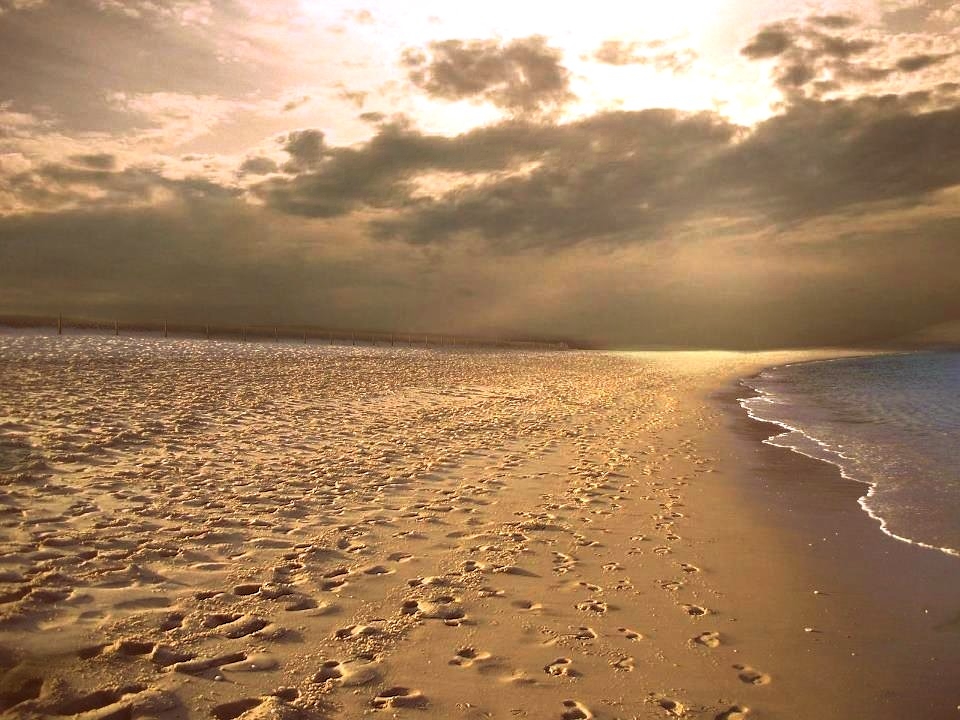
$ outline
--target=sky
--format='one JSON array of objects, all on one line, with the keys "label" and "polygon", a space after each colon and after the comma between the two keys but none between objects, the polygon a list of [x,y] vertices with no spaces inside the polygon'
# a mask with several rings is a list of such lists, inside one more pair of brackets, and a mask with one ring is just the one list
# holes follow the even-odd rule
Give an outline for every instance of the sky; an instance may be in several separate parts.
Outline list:
[{"label": "sky", "polygon": [[415,3],[288,0],[0,0],[0,312],[217,323],[309,324],[320,327],[559,338],[605,347],[673,346],[746,348],[883,342],[960,320],[960,1],[676,0],[666,3],[419,0]]}]

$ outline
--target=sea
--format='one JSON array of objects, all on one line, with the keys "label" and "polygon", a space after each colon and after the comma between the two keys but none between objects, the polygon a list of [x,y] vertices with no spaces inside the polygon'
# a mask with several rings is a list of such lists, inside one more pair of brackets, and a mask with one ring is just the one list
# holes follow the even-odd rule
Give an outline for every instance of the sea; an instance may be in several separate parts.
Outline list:
[{"label": "sea", "polygon": [[752,417],[780,425],[785,431],[765,441],[838,466],[844,478],[864,483],[861,507],[878,521],[882,530],[895,538],[960,557],[960,352],[922,352],[805,362],[774,367],[742,382],[757,394],[739,401]]}]

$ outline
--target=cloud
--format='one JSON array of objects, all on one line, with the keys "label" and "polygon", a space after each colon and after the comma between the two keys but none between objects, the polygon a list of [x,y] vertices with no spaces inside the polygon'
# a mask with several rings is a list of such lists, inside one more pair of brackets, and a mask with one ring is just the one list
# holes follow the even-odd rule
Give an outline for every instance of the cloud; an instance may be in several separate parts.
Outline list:
[{"label": "cloud", "polygon": [[549,46],[543,36],[533,36],[504,43],[493,40],[449,40],[430,43],[426,52],[416,49],[406,49],[401,61],[413,83],[432,97],[448,100],[485,100],[512,112],[530,113],[559,108],[575,98],[569,87],[570,73],[562,64],[562,52]]},{"label": "cloud", "polygon": [[[338,217],[363,208],[381,208],[402,207],[413,202],[413,178],[431,172],[466,173],[496,173],[520,160],[535,157],[549,146],[553,132],[551,126],[518,121],[512,121],[466,133],[452,138],[421,133],[401,119],[379,125],[378,133],[366,143],[356,147],[334,147],[324,151],[321,162],[306,167],[294,154],[284,168],[298,173],[289,178],[272,178],[251,188],[254,195],[276,210],[306,217]],[[319,130],[303,130],[311,138],[323,137]]]},{"label": "cloud", "polygon": [[[688,49],[663,51],[650,53],[649,49],[663,46],[660,42],[647,43],[607,40],[593,53],[593,59],[602,63],[617,66],[634,64],[654,66],[658,70],[679,73],[689,69],[698,56],[695,51]],[[642,52],[645,47],[649,52]]]},{"label": "cloud", "polygon": [[222,185],[208,178],[196,175],[179,178],[166,176],[159,167],[140,165],[117,168],[114,157],[105,153],[71,157],[69,163],[51,161],[43,162],[7,175],[0,175],[0,199],[6,199],[7,208],[0,206],[0,210],[14,215],[41,211],[47,213],[80,209],[144,207],[173,198],[225,198],[239,195],[239,189]]},{"label": "cloud", "polygon": [[928,68],[941,63],[954,56],[954,53],[928,54],[923,53],[900,58],[896,63],[897,69],[903,72],[914,72]]},{"label": "cloud", "polygon": [[811,16],[808,20],[811,24],[836,30],[848,28],[858,24],[858,19],[852,16],[836,14],[829,15]]},{"label": "cloud", "polygon": [[279,167],[275,161],[269,158],[261,156],[246,158],[241,164],[238,169],[239,174],[244,175],[264,175],[278,171]]},{"label": "cloud", "polygon": [[781,55],[794,45],[794,37],[792,32],[782,25],[778,24],[770,26],[756,33],[748,45],[742,48],[741,53],[751,59],[762,59],[776,57]]},{"label": "cloud", "polygon": [[290,159],[284,166],[285,172],[294,173],[312,168],[318,165],[326,153],[323,132],[315,129],[294,130],[281,139],[282,149],[290,155]]},{"label": "cloud", "polygon": [[881,46],[876,39],[841,33],[856,25],[855,18],[844,16],[816,16],[802,21],[788,20],[763,26],[740,52],[751,60],[775,59],[774,77],[787,102],[820,97],[828,93],[844,93],[849,96],[863,86],[891,79],[898,73],[915,73],[941,64],[955,56],[956,52],[933,53],[923,52],[897,57],[897,46]]},{"label": "cloud", "polygon": [[109,153],[95,153],[91,154],[72,155],[70,160],[82,166],[96,170],[112,170],[116,165],[116,157]]}]

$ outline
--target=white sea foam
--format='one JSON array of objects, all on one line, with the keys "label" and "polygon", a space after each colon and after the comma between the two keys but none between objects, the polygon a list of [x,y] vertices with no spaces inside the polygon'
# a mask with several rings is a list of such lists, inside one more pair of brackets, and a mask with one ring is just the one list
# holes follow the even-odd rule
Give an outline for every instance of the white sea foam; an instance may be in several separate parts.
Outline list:
[{"label": "white sea foam", "polygon": [[867,485],[867,492],[858,500],[861,507],[887,535],[907,543],[960,557],[960,486],[956,469],[960,463],[960,412],[953,403],[960,380],[960,353],[918,353],[905,355],[850,358],[778,366],[742,383],[758,394],[738,400],[751,418],[779,425],[786,431],[764,441],[836,466],[844,478]]}]

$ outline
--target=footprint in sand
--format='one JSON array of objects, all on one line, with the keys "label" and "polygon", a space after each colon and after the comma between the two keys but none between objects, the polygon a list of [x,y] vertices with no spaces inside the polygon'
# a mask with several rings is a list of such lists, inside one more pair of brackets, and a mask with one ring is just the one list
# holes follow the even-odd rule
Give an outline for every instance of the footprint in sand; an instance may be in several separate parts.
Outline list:
[{"label": "footprint in sand", "polygon": [[484,662],[492,657],[491,653],[484,651],[480,651],[472,647],[465,647],[457,650],[456,655],[450,660],[448,664],[464,668],[470,667],[475,664]]},{"label": "footprint in sand", "polygon": [[217,630],[228,638],[236,639],[248,636],[258,632],[267,627],[270,623],[265,619],[250,615],[236,616],[226,622],[220,622],[223,618],[232,616],[208,616],[208,620],[215,623]]},{"label": "footprint in sand", "polygon": [[591,592],[598,593],[603,593],[603,587],[583,581],[579,581],[576,585],[583,587]]},{"label": "footprint in sand", "polygon": [[540,603],[528,600],[519,600],[511,603],[512,606],[524,612],[538,612],[543,610],[544,606]]},{"label": "footprint in sand", "polygon": [[407,585],[410,587],[437,587],[449,585],[449,581],[445,578],[438,576],[424,576],[422,577],[418,577],[408,580]]},{"label": "footprint in sand", "polygon": [[585,626],[581,626],[577,627],[573,627],[574,632],[569,635],[577,640],[592,640],[597,637],[597,633],[592,628]]},{"label": "footprint in sand", "polygon": [[717,648],[721,643],[720,635],[718,632],[706,631],[696,636],[692,640],[693,642],[710,648]]},{"label": "footprint in sand", "polygon": [[680,701],[665,697],[656,698],[656,704],[670,715],[676,717],[682,717],[686,712],[686,708]]},{"label": "footprint in sand", "polygon": [[544,666],[544,672],[551,675],[575,678],[580,676],[579,672],[572,668],[572,658],[560,657]]},{"label": "footprint in sand", "polygon": [[401,614],[408,615],[414,615],[420,618],[441,620],[450,625],[459,625],[465,620],[466,616],[458,598],[448,595],[435,597],[429,600],[423,600],[411,599],[404,601],[401,607]]},{"label": "footprint in sand", "polygon": [[749,707],[738,705],[734,705],[715,716],[715,720],[746,720],[747,716],[750,712]]},{"label": "footprint in sand", "polygon": [[380,576],[392,574],[397,571],[387,568],[382,565],[374,565],[365,568],[360,571],[363,574],[369,576]]},{"label": "footprint in sand", "polygon": [[606,572],[612,572],[622,570],[623,566],[617,562],[610,562],[602,565],[602,570]]},{"label": "footprint in sand", "polygon": [[369,625],[358,624],[349,626],[336,630],[333,637],[338,640],[353,640],[364,637],[369,637],[383,633],[379,628]]},{"label": "footprint in sand", "polygon": [[215,668],[218,669],[222,666],[245,661],[247,656],[243,653],[238,652],[220,655],[208,658],[192,659],[176,662],[169,666],[171,671],[183,674],[196,675],[200,675]]},{"label": "footprint in sand", "polygon": [[628,628],[622,627],[617,629],[625,638],[629,640],[638,641],[643,638],[642,634]]},{"label": "footprint in sand", "polygon": [[561,720],[589,720],[595,717],[593,714],[585,705],[575,700],[569,699],[562,702],[564,709],[561,715]]},{"label": "footprint in sand", "polygon": [[771,683],[771,677],[767,674],[750,667],[738,664],[733,666],[738,672],[738,676],[741,681],[748,684],[757,685],[765,685]]},{"label": "footprint in sand", "polygon": [[395,686],[380,691],[376,697],[370,703],[373,708],[377,710],[405,708],[424,708],[428,703],[426,697],[418,690],[408,688],[399,686]]},{"label": "footprint in sand", "polygon": [[344,661],[330,660],[322,662],[320,668],[313,678],[313,682],[317,683],[336,682],[345,687],[360,686],[380,678],[379,665],[374,655],[361,655],[356,658]]},{"label": "footprint in sand", "polygon": [[403,552],[394,552],[387,557],[387,560],[392,562],[403,563],[411,561],[414,557],[412,554]]},{"label": "footprint in sand", "polygon": [[534,678],[530,676],[525,672],[521,670],[516,670],[510,675],[501,677],[500,682],[516,685],[531,686],[539,685],[538,681]]},{"label": "footprint in sand", "polygon": [[505,591],[494,588],[488,586],[484,586],[479,589],[478,593],[478,597],[482,598],[497,597],[505,597]]},{"label": "footprint in sand", "polygon": [[694,617],[700,617],[706,615],[711,611],[703,607],[697,605],[687,604],[683,605],[684,610],[689,616]]},{"label": "footprint in sand", "polygon": [[674,581],[661,581],[659,584],[662,589],[669,591],[676,591],[683,587],[683,583],[678,581]]},{"label": "footprint in sand", "polygon": [[621,671],[634,671],[635,659],[629,656],[626,656],[610,662],[611,666],[616,670]]},{"label": "footprint in sand", "polygon": [[683,572],[692,573],[700,572],[700,568],[694,565],[687,563],[681,563],[680,566]]},{"label": "footprint in sand", "polygon": [[213,706],[209,714],[216,720],[234,720],[250,710],[259,706],[263,701],[258,698],[245,698]]},{"label": "footprint in sand", "polygon": [[220,669],[225,672],[262,672],[274,670],[280,665],[277,659],[270,655],[265,653],[254,653],[247,656],[244,660],[233,663],[222,665]]},{"label": "footprint in sand", "polygon": [[590,612],[598,614],[604,614],[608,611],[608,607],[605,602],[594,599],[591,599],[583,602],[577,603],[575,607],[579,610],[585,612]]}]

